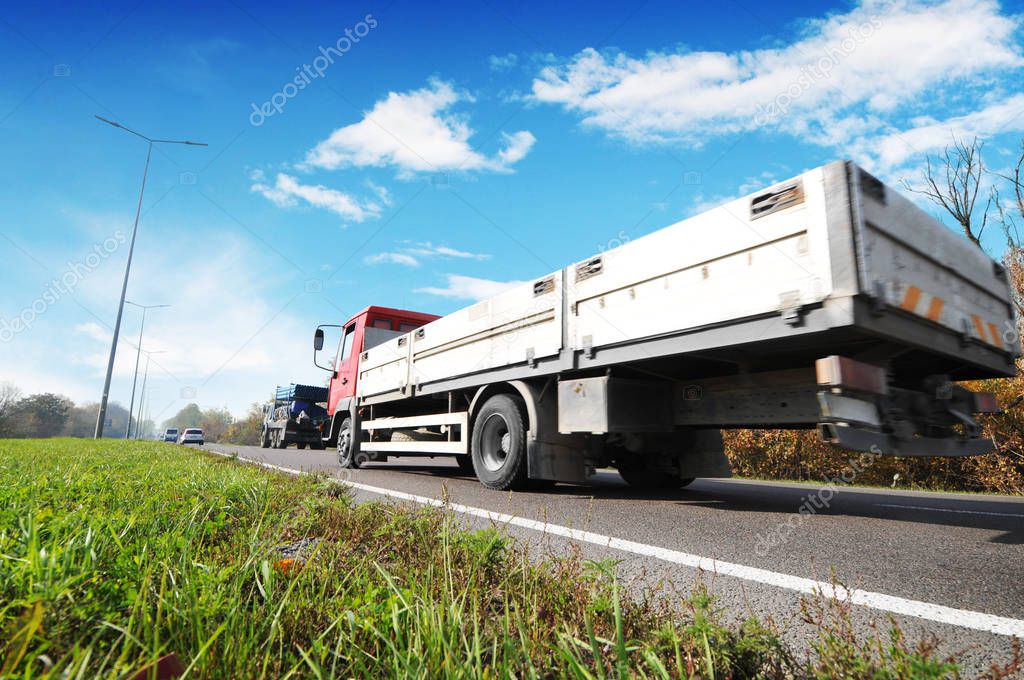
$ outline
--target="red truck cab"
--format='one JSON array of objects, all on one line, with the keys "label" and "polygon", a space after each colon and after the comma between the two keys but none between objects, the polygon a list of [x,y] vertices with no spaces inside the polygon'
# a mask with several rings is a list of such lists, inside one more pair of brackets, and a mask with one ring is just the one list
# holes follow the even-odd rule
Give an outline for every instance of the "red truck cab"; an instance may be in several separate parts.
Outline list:
[{"label": "red truck cab", "polygon": [[[332,372],[329,388],[328,412],[335,422],[331,437],[336,436],[339,419],[336,414],[350,412],[354,406],[359,372],[359,357],[363,351],[389,339],[412,331],[438,318],[434,315],[378,306],[370,306],[357,313],[341,326],[342,330],[336,356],[331,366],[317,365]],[[324,334],[322,328],[339,326],[322,325],[317,328],[314,347],[322,350]]]}]

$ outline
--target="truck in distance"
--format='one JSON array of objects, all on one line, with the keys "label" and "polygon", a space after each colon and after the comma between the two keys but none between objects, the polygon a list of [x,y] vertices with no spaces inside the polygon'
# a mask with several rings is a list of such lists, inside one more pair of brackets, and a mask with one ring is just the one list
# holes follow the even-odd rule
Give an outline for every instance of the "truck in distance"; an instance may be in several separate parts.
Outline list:
[{"label": "truck in distance", "polygon": [[261,438],[261,447],[282,449],[293,443],[297,448],[304,449],[307,445],[314,449],[324,449],[322,429],[328,418],[326,408],[320,404],[326,404],[328,400],[328,390],[324,387],[296,384],[276,387],[274,399],[264,405]]},{"label": "truck in distance", "polygon": [[323,442],[337,448],[339,464],[350,468],[392,456],[452,456],[486,486],[498,489],[522,488],[533,479],[585,483],[598,468],[613,467],[633,486],[678,488],[698,477],[729,476],[720,428],[816,428],[823,439],[843,449],[906,456],[964,456],[992,451],[974,415],[999,410],[991,394],[970,392],[955,381],[1013,375],[1019,346],[1009,284],[1004,268],[897,192],[852,163],[839,160],[560,269],[443,317],[371,305],[343,323],[336,355],[321,361],[326,325],[316,328],[313,362],[331,373]]}]

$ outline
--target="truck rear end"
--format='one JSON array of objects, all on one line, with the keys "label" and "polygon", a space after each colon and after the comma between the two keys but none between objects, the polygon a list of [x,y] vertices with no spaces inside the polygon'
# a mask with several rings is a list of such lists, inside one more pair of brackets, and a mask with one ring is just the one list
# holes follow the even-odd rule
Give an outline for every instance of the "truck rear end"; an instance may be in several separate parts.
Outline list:
[{"label": "truck rear end", "polygon": [[326,408],[329,393],[327,388],[293,383],[287,386],[276,387],[274,400],[264,405],[264,419],[262,427],[261,444],[262,448],[286,448],[293,443],[300,449],[308,447],[323,450],[323,428],[330,420]]}]

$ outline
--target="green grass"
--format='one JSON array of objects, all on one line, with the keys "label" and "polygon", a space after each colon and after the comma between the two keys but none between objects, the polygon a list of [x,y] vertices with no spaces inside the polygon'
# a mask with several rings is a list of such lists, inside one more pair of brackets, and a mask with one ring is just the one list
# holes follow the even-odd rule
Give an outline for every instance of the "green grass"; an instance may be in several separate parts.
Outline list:
[{"label": "green grass", "polygon": [[[576,556],[540,562],[497,530],[469,532],[457,528],[450,515],[436,509],[410,510],[379,503],[355,505],[343,488],[323,478],[285,476],[189,450],[154,443],[63,440],[0,442],[0,677],[122,678],[173,651],[194,678],[292,677],[721,677],[943,677],[957,674],[954,662],[937,657],[931,644],[909,645],[896,630],[881,640],[857,640],[847,617],[829,603],[817,603],[805,617],[818,630],[812,659],[797,658],[780,641],[777,631],[754,620],[724,624],[712,598],[699,589],[684,601],[624,596],[613,562],[586,562]],[[284,568],[277,547],[304,538],[319,539],[303,561]]]}]

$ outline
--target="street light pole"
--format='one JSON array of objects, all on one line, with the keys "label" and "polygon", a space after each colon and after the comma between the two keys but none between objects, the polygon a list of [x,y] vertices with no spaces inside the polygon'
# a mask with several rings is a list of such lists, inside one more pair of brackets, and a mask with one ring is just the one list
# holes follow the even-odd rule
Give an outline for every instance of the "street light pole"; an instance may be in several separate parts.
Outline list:
[{"label": "street light pole", "polygon": [[[183,140],[167,140],[153,139],[118,123],[99,116],[95,116],[98,120],[125,131],[147,141],[147,155],[132,233],[117,314],[115,323],[102,395],[96,423],[94,436],[97,440],[103,436],[110,387],[126,293],[141,211],[141,207],[146,183],[153,145],[158,143],[179,144],[194,146],[208,146],[207,144]],[[129,410],[129,422],[131,413]]]},{"label": "street light pole", "polygon": [[144,411],[143,410],[144,403],[148,407],[147,395],[146,391],[147,387],[149,362],[152,354],[159,353],[163,353],[163,350],[145,352],[147,355],[147,360],[144,372],[144,380],[142,386],[140,400],[139,415],[136,421],[135,438],[138,441]]},{"label": "street light pole", "polygon": [[[142,313],[136,359],[130,403],[128,420],[124,437],[126,439],[130,439],[132,416],[134,409],[134,402],[136,390],[138,370],[142,344],[142,340],[146,314],[148,309],[159,308],[165,308],[171,306],[166,304],[158,305],[142,305],[126,300],[125,303],[138,307],[142,309]],[[138,421],[136,421],[136,431],[138,427]],[[147,356],[147,368],[148,366],[148,354]]]}]

